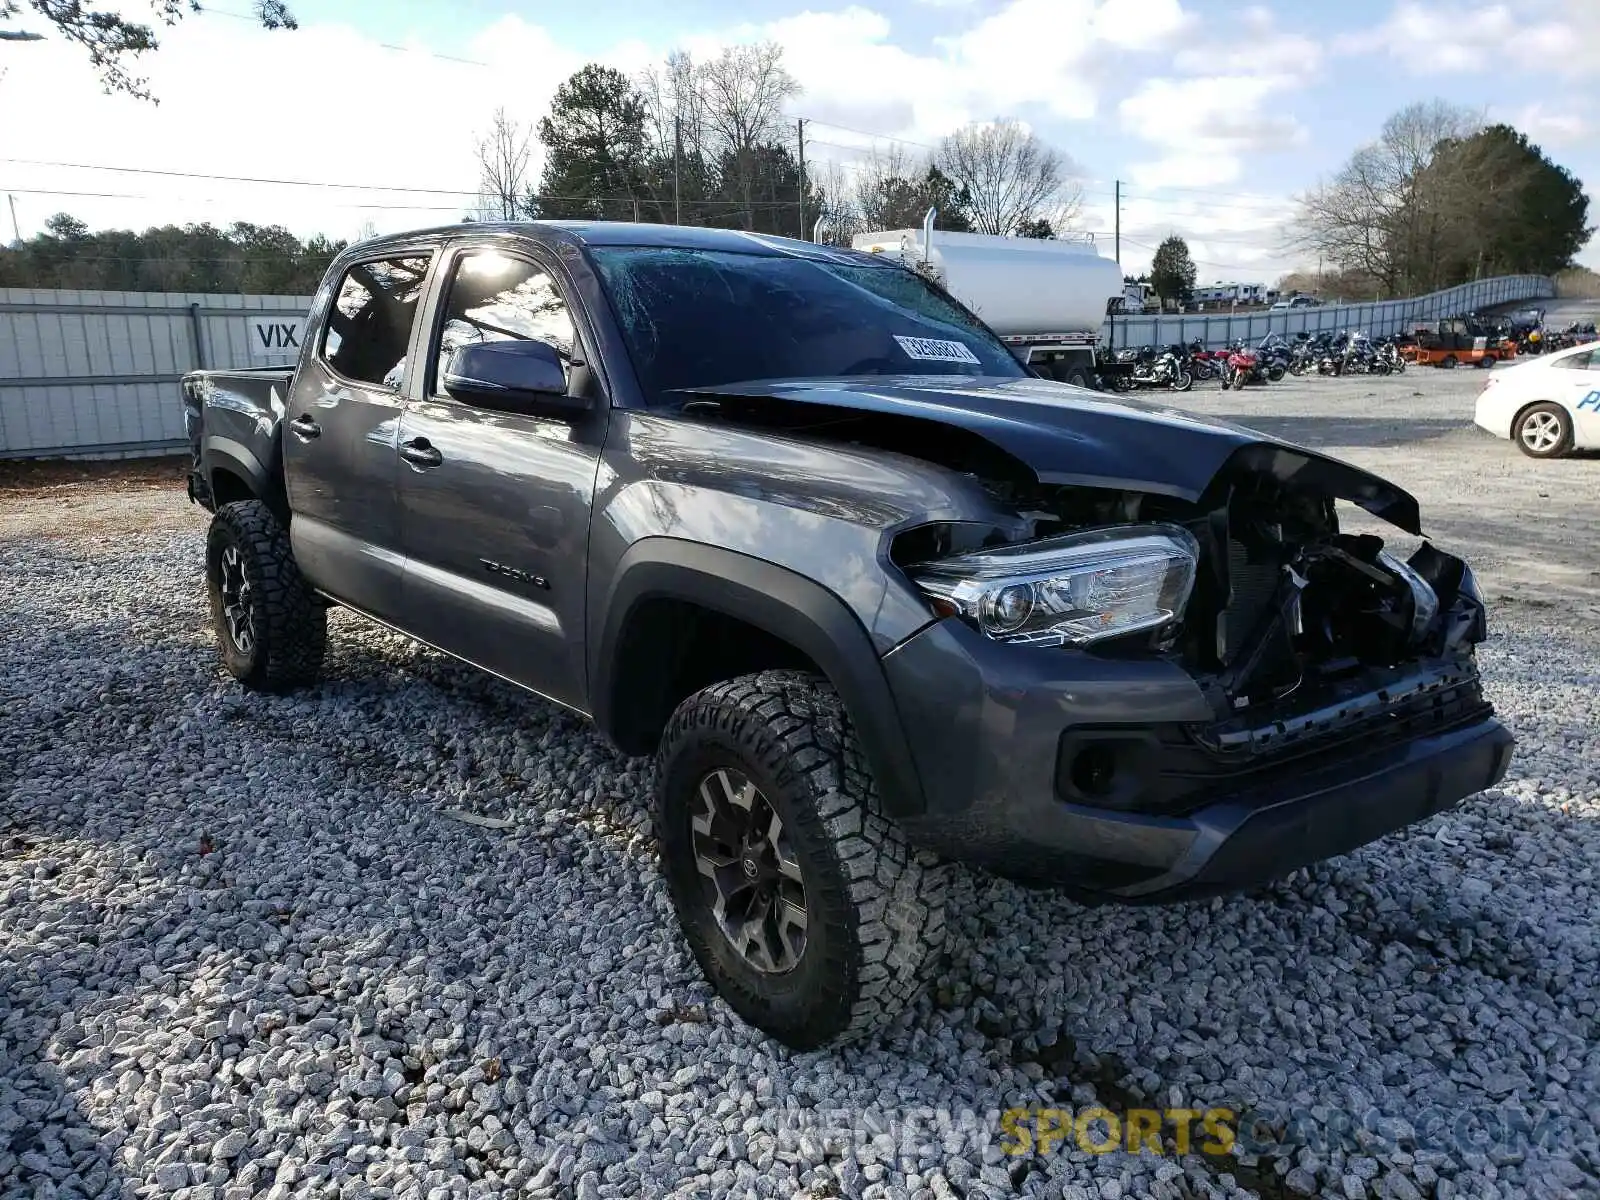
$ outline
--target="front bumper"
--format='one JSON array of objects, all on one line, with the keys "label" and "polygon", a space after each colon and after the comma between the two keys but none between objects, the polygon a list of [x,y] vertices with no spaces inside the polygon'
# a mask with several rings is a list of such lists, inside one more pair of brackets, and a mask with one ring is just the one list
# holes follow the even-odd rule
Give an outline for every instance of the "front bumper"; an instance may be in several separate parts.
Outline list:
[{"label": "front bumper", "polygon": [[[914,842],[1029,884],[1060,888],[1086,899],[1146,902],[1188,900],[1255,887],[1305,865],[1344,853],[1445,809],[1502,779],[1511,758],[1512,738],[1478,695],[1475,675],[1443,667],[1407,678],[1415,693],[1403,717],[1358,695],[1339,700],[1324,723],[1317,716],[1278,722],[1228,745],[1198,747],[1191,731],[1217,729],[1215,713],[1196,681],[1176,664],[1002,645],[953,620],[937,623],[898,647],[883,660],[927,799],[924,812],[900,819]],[[1082,746],[1109,746],[1110,781],[1074,775]]]}]

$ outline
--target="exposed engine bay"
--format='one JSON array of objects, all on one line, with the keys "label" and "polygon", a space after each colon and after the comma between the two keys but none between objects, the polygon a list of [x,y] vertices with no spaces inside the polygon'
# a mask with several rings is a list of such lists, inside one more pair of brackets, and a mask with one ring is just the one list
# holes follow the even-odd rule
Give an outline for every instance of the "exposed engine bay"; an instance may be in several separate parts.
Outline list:
[{"label": "exposed engine bay", "polygon": [[[909,530],[894,540],[893,557],[902,567],[978,549],[1110,526],[1162,522],[1185,527],[1201,546],[1199,568],[1183,620],[1174,627],[1099,644],[1091,652],[1101,654],[1161,654],[1177,657],[1211,695],[1220,721],[1249,710],[1262,716],[1316,708],[1333,697],[1351,698],[1375,687],[1402,700],[1410,663],[1464,655],[1485,636],[1484,610],[1469,568],[1425,542],[1407,563],[1387,553],[1382,537],[1341,532],[1334,499],[1242,471],[1221,478],[1198,505],[1160,495],[978,479],[997,507],[1016,517],[1016,525],[936,524]],[[1440,687],[1477,675],[1466,657],[1460,671],[1442,670]]]}]

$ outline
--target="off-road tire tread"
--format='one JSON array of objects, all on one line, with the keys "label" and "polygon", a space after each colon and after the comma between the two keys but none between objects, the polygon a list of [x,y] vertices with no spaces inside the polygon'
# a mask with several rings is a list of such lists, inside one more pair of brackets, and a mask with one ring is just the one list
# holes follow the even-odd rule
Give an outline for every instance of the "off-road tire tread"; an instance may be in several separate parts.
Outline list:
[{"label": "off-road tire tread", "polygon": [[[208,541],[224,534],[240,547],[256,600],[256,652],[252,670],[239,681],[254,690],[283,691],[315,683],[321,672],[326,650],[327,611],[296,566],[287,530],[263,501],[251,499],[222,505],[215,513]],[[212,549],[208,544],[208,571]],[[227,634],[218,629],[219,640]]]},{"label": "off-road tire tread", "polygon": [[[858,1040],[884,1028],[930,983],[944,945],[946,905],[954,868],[930,853],[913,848],[884,810],[871,772],[841,698],[825,679],[802,671],[771,670],[715,684],[684,700],[669,722],[658,751],[658,781],[665,778],[664,764],[674,750],[708,726],[734,736],[772,776],[807,798],[796,820],[813,823],[831,844],[845,884],[843,900],[855,935],[825,974],[832,1001],[815,1004],[816,1023],[783,1039],[798,1048],[816,1048]],[[657,787],[657,828],[667,819],[665,789]],[[808,909],[813,889],[827,884],[807,878]],[[692,927],[679,907],[680,918],[686,930]]]}]

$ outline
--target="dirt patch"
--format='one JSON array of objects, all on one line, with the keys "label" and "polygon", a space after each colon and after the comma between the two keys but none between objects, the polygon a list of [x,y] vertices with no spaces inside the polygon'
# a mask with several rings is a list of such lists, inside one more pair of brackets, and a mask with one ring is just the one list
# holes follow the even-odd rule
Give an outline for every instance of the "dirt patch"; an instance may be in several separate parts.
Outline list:
[{"label": "dirt patch", "polygon": [[186,527],[196,520],[196,510],[188,501],[183,481],[188,459],[178,456],[121,460],[87,461],[0,461],[0,541],[47,537],[116,541],[130,535],[165,532]]},{"label": "dirt patch", "polygon": [[0,460],[0,497],[15,493],[97,485],[121,488],[144,487],[182,487],[189,460],[184,454],[117,460]]}]

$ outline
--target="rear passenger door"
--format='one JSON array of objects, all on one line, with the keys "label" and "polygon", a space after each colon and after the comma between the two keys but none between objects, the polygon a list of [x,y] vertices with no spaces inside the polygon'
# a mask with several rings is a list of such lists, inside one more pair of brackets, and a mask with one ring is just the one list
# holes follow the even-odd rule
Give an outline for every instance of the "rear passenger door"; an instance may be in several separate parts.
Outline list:
[{"label": "rear passenger door", "polygon": [[[406,562],[403,628],[449,652],[581,711],[586,703],[585,629],[588,531],[609,406],[594,372],[584,366],[582,319],[555,261],[519,244],[462,245],[441,262],[441,286],[424,358],[427,374],[401,420],[397,478]],[[439,384],[454,349],[467,343],[531,338],[554,346],[567,364],[569,391],[590,395],[590,411],[568,419],[499,411],[452,399]]]},{"label": "rear passenger door", "polygon": [[401,250],[352,263],[341,276],[324,314],[320,342],[304,354],[283,421],[283,451],[291,511],[291,540],[298,564],[314,585],[349,605],[391,621],[396,615],[404,564],[395,491],[398,431],[407,364],[431,262],[430,250]]}]

